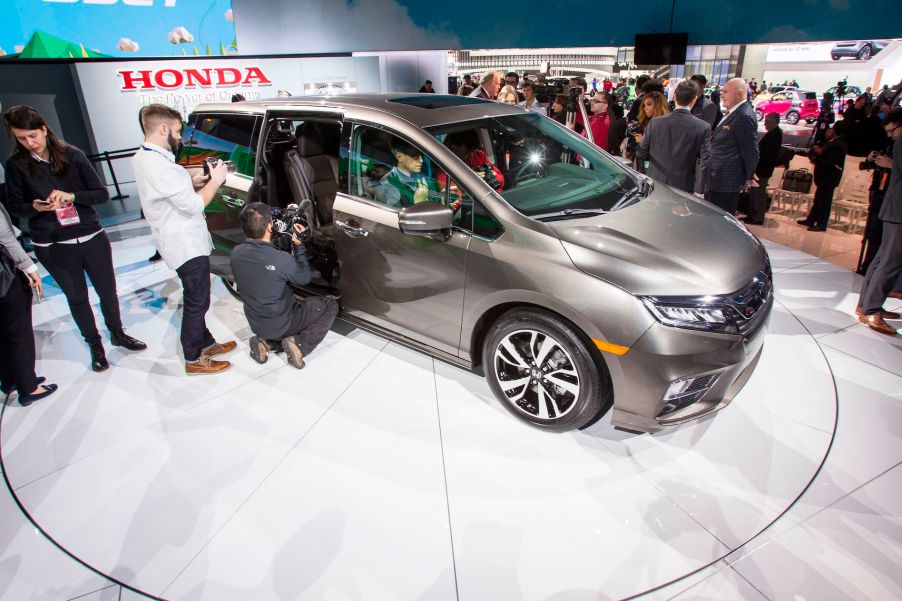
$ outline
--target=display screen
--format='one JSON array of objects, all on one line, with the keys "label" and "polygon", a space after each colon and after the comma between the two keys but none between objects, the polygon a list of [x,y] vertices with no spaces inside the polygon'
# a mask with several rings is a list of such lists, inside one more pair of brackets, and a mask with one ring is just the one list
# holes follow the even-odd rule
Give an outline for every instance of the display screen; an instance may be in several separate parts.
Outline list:
[{"label": "display screen", "polygon": [[152,56],[156,57],[209,55],[220,56],[237,52],[231,0],[4,0],[3,18],[0,22],[0,54],[10,55],[17,54],[22,58],[39,59]]},{"label": "display screen", "polygon": [[685,65],[688,42],[688,33],[667,33],[665,34],[636,34],[635,39],[635,64],[642,66],[653,65]]}]

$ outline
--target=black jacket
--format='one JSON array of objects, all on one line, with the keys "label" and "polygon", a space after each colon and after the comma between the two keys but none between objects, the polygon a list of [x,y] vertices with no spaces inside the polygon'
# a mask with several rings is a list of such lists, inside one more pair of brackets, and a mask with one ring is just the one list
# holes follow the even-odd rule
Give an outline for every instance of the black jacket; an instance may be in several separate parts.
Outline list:
[{"label": "black jacket", "polygon": [[[12,157],[6,161],[7,201],[10,212],[20,217],[29,219],[28,225],[33,241],[40,244],[62,241],[93,234],[101,229],[99,218],[93,206],[109,201],[109,193],[83,152],[77,148],[69,146],[66,152],[70,164],[65,173],[59,176],[53,175],[49,164],[29,158],[25,162]],[[34,199],[45,199],[53,189],[76,194],[74,204],[80,219],[80,224],[64,227],[60,226],[55,213],[51,211],[41,212],[35,210],[32,205]]]},{"label": "black jacket", "polygon": [[836,187],[841,180],[844,169],[846,150],[846,142],[844,136],[838,136],[826,144],[822,152],[811,157],[814,164],[814,174],[813,178],[814,182],[817,187]]},{"label": "black jacket", "polygon": [[767,186],[767,180],[771,177],[778,162],[778,159],[782,145],[782,137],[783,133],[780,127],[776,127],[765,134],[758,142],[759,152],[759,161],[755,171],[758,176],[762,186]]},{"label": "black jacket", "polygon": [[312,274],[302,246],[293,246],[293,255],[276,248],[270,243],[259,240],[249,240],[233,249],[230,260],[231,267],[243,301],[245,314],[253,334],[267,339],[278,340],[284,337],[290,326],[295,300],[289,285],[302,286],[310,282]]},{"label": "black jacket", "polygon": [[879,217],[883,222],[902,223],[902,135],[895,140],[893,147],[893,165],[890,174],[890,182],[879,213]]}]

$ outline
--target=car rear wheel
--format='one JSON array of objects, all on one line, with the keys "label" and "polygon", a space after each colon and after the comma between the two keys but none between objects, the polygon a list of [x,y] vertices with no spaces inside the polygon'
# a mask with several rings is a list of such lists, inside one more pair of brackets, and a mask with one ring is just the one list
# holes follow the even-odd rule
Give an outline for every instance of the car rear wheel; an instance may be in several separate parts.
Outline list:
[{"label": "car rear wheel", "polygon": [[569,323],[552,314],[535,310],[514,310],[503,315],[495,324],[485,340],[483,351],[486,379],[495,396],[507,410],[520,419],[544,430],[562,432],[587,427],[599,419],[612,406],[613,394],[607,369],[597,351],[588,345],[584,336]]},{"label": "car rear wheel", "polygon": [[755,114],[758,121],[763,121],[764,117],[764,115],[763,111],[759,109],[755,109]]},{"label": "car rear wheel", "polygon": [[787,123],[794,125],[798,123],[800,119],[800,114],[795,111],[791,111],[787,113],[785,118]]},{"label": "car rear wheel", "polygon": [[860,50],[857,56],[858,60],[868,60],[871,56],[872,50],[870,46],[866,45]]},{"label": "car rear wheel", "polygon": [[840,59],[840,56],[835,55],[831,55],[832,60],[837,61]]}]

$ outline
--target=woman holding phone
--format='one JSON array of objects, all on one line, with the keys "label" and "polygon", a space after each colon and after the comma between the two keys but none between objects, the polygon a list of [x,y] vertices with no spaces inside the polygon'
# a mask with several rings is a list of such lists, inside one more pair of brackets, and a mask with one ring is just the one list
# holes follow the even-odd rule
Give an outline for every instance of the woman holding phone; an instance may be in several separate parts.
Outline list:
[{"label": "woman holding phone", "polygon": [[109,200],[109,194],[83,152],[56,136],[39,113],[29,106],[15,106],[4,114],[6,127],[15,144],[13,153],[6,163],[8,205],[11,212],[28,220],[36,256],[64,292],[73,318],[90,349],[92,370],[101,372],[109,367],[90,303],[86,278],[86,273],[100,298],[101,310],[113,344],[134,351],[145,350],[146,344],[125,334],[121,321],[110,242],[93,207]]},{"label": "woman holding phone", "polygon": [[11,221],[5,209],[0,205],[0,252],[5,252],[15,268],[12,279],[0,283],[0,391],[5,396],[18,389],[19,404],[26,406],[53,393],[58,387],[54,384],[44,384],[45,378],[35,376],[35,346],[31,315],[32,287],[40,295],[42,290],[37,268],[18,243]]}]

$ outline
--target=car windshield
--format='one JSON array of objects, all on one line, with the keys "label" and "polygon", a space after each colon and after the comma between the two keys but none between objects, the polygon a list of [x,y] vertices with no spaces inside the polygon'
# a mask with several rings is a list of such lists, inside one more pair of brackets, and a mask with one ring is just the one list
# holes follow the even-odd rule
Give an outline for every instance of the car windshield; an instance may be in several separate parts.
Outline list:
[{"label": "car windshield", "polygon": [[[520,115],[484,118],[433,127],[427,130],[477,172],[481,173],[510,205],[525,215],[538,219],[566,218],[610,212],[636,202],[641,198],[639,181],[615,160],[586,139],[559,125],[556,121],[540,114],[524,112]],[[500,179],[490,176],[501,173]]]}]

